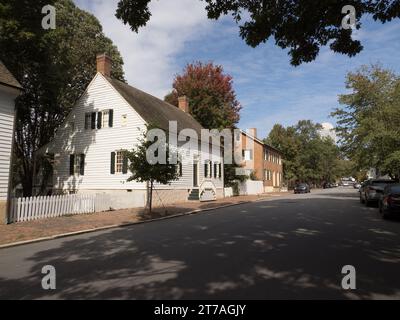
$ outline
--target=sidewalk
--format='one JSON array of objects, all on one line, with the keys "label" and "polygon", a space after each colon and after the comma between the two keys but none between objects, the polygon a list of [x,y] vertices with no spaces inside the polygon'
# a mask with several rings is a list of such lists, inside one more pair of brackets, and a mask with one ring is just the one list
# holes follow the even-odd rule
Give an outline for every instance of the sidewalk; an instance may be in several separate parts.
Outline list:
[{"label": "sidewalk", "polygon": [[255,196],[241,196],[230,198],[226,198],[211,202],[188,202],[176,204],[165,208],[162,207],[154,208],[153,215],[145,214],[143,208],[138,208],[87,214],[75,215],[17,223],[6,225],[0,225],[0,246],[13,243],[33,240],[42,238],[51,237],[68,233],[87,231],[94,229],[98,229],[118,226],[135,223],[187,213],[197,210],[201,211],[218,207],[238,204],[279,196],[287,193],[276,193],[274,194],[266,194]]}]

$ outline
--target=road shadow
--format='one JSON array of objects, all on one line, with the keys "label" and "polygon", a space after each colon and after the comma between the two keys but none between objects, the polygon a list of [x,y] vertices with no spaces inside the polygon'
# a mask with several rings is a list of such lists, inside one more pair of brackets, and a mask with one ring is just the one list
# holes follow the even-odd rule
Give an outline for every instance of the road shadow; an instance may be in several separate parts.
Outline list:
[{"label": "road shadow", "polygon": [[[186,206],[182,205],[181,203],[177,205],[171,205],[160,207],[153,208],[151,213],[146,209],[144,208],[138,211],[137,210],[138,220],[141,221],[145,221],[153,219],[164,218],[171,216],[177,215],[178,214],[187,213],[199,210],[211,209],[226,206],[232,205],[233,203],[228,201],[224,202],[215,202],[211,201],[209,202],[205,202],[199,206],[194,207]],[[234,204],[237,205],[243,204],[248,202],[246,201],[240,201]]]},{"label": "road shadow", "polygon": [[[296,199],[295,203],[281,199],[270,200],[210,211],[203,214],[115,229],[0,251],[2,259],[0,275],[0,299],[38,299],[42,298],[73,299],[365,299],[400,298],[400,279],[398,275],[400,256],[399,225],[379,219],[374,209],[363,206],[353,199],[346,202],[328,197],[324,199]],[[357,271],[357,291],[346,291],[341,288],[342,275],[341,270],[344,265],[354,265]],[[53,291],[41,290],[42,268],[45,264],[55,266],[57,273],[57,289]],[[15,264],[16,270],[8,270],[4,268],[5,261]]]}]

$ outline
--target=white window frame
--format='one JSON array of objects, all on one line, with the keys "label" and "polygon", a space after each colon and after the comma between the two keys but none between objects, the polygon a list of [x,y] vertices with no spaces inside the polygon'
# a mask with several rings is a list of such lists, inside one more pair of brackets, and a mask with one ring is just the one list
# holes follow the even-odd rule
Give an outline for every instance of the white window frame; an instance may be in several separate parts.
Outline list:
[{"label": "white window frame", "polygon": [[[115,173],[118,174],[122,174],[123,172],[124,153],[124,151],[120,150],[119,151],[115,151]],[[120,170],[118,170],[119,168],[120,166]]]},{"label": "white window frame", "polygon": [[252,161],[252,150],[250,149],[245,149],[243,150],[244,152],[244,160],[247,161]]},{"label": "white window frame", "polygon": [[80,175],[81,163],[81,154],[74,154],[74,175],[78,175],[78,176]]},{"label": "white window frame", "polygon": [[102,120],[101,118],[102,124],[101,128],[109,128],[109,116],[110,112],[109,111],[111,110],[107,109],[101,111],[102,115]]}]

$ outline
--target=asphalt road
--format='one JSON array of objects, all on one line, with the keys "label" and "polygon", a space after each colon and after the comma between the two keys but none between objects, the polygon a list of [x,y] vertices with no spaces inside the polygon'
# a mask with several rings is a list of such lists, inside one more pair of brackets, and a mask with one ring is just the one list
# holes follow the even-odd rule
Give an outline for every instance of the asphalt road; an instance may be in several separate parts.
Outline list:
[{"label": "asphalt road", "polygon": [[[377,208],[368,208],[360,204],[355,190],[338,188],[313,193],[309,195],[293,195],[211,211],[206,213],[60,239],[0,250],[0,299],[26,299],[39,298],[63,299],[67,298],[86,299],[323,299],[365,299],[400,298],[400,219],[385,221],[379,217]],[[356,290],[344,290],[341,286],[342,277],[341,270],[344,265],[353,265],[356,270]],[[53,265],[56,270],[56,290],[43,290],[41,286],[43,265]]]}]

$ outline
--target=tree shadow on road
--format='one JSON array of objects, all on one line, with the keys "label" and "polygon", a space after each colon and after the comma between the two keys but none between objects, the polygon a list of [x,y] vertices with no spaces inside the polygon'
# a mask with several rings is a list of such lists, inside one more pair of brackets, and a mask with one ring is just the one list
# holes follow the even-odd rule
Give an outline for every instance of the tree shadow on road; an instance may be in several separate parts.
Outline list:
[{"label": "tree shadow on road", "polygon": [[[295,204],[279,199],[220,209],[203,214],[115,229],[30,245],[30,253],[22,247],[0,251],[3,262],[0,274],[0,299],[32,299],[36,298],[81,299],[313,299],[400,298],[400,279],[398,275],[400,256],[399,225],[376,219],[374,211],[360,205],[357,201],[332,199],[327,196],[323,201],[324,206],[317,210],[311,208],[322,204],[322,199],[298,199]],[[53,265],[57,272],[57,289],[52,292],[41,289],[41,270],[44,265]],[[357,271],[357,291],[346,291],[341,288],[342,267],[349,264],[355,266]],[[5,270],[4,264],[6,260],[15,264],[16,270]],[[355,210],[356,214],[348,215],[349,208]]]}]

